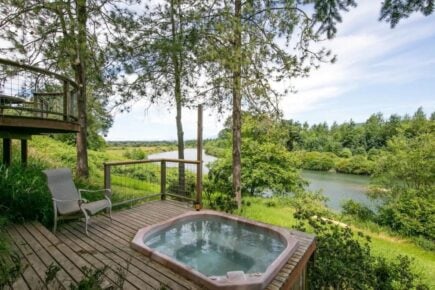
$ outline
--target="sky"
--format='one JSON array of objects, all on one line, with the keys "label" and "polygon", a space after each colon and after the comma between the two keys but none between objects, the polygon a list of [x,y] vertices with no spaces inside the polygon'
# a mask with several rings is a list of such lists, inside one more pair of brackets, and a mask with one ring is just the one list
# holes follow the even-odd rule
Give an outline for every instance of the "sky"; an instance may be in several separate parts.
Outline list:
[{"label": "sky", "polygon": [[[330,124],[335,121],[340,123],[351,119],[357,122],[363,122],[373,113],[381,112],[386,116],[396,113],[401,115],[414,113],[421,105],[428,114],[435,111],[435,14],[425,17],[417,13],[402,21],[392,30],[388,23],[378,21],[380,6],[380,1],[374,0],[359,1],[358,7],[343,15],[343,22],[339,24],[337,37],[322,44],[337,55],[337,62],[333,64],[323,64],[320,69],[314,71],[306,78],[293,80],[290,85],[295,89],[297,93],[290,93],[281,100],[280,107],[284,114],[284,118],[312,124],[326,121]],[[148,107],[143,101],[133,104],[131,112],[114,114],[114,124],[107,135],[106,140],[176,140],[175,112],[163,106]],[[214,111],[206,110],[204,114],[204,138],[212,138],[217,136],[227,115],[219,116]],[[186,140],[196,138],[197,115],[196,110],[183,110],[184,135]]]}]

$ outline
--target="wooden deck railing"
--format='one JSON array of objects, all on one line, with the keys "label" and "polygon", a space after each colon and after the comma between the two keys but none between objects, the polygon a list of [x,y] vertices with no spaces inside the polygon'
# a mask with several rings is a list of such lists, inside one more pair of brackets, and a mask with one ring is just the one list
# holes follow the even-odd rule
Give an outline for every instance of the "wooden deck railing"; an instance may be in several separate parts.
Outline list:
[{"label": "wooden deck railing", "polygon": [[0,116],[23,117],[59,120],[72,122],[76,122],[78,113],[77,106],[77,98],[78,86],[75,82],[64,76],[38,67],[27,65],[9,60],[0,58]]},{"label": "wooden deck railing", "polygon": [[[202,200],[202,162],[195,160],[169,159],[145,159],[147,160],[126,161],[108,162],[104,163],[104,188],[111,189],[115,196],[114,206],[136,202],[145,199],[159,197],[164,201],[167,196],[194,202],[196,208],[200,209]],[[184,174],[183,178],[179,178],[180,174]]]}]

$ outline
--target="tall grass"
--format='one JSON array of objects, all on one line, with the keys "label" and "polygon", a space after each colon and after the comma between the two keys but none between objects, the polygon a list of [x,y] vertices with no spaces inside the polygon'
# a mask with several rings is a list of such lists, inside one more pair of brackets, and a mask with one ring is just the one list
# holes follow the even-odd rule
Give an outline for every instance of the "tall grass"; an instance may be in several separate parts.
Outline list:
[{"label": "tall grass", "polygon": [[51,224],[53,213],[51,199],[42,171],[45,167],[43,163],[36,161],[32,161],[25,167],[15,164],[9,167],[0,166],[0,205],[3,210],[3,214],[9,218],[12,222],[22,222],[26,220],[38,220],[47,225]]}]

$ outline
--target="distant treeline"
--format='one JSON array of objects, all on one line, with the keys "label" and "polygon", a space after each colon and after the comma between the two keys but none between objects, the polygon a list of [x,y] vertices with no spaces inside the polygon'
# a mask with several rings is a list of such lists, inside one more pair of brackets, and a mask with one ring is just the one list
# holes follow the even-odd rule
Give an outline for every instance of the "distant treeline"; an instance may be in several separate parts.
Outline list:
[{"label": "distant treeline", "polygon": [[[251,140],[268,142],[282,145],[298,161],[294,164],[303,169],[327,171],[332,170],[337,172],[370,175],[374,172],[377,160],[386,154],[388,142],[401,137],[411,141],[424,134],[433,134],[433,129],[435,118],[435,112],[427,117],[421,107],[411,116],[407,115],[401,116],[394,114],[386,119],[381,113],[373,114],[364,123],[357,123],[351,120],[340,124],[334,123],[329,126],[326,122],[312,125],[291,120],[273,120],[265,115],[256,116],[245,113],[243,119],[242,136],[247,144]],[[217,139],[205,142],[206,153],[218,157],[223,157],[227,151],[231,149],[231,129],[227,120],[225,128],[219,134]]]},{"label": "distant treeline", "polygon": [[[108,146],[113,147],[145,147],[164,146],[176,146],[178,141],[174,140],[170,141],[164,140],[157,140],[155,141],[108,141],[106,142]],[[196,147],[197,141],[195,140],[186,140],[184,143],[186,148],[187,147],[189,148]],[[203,140],[206,141],[208,140]]]}]

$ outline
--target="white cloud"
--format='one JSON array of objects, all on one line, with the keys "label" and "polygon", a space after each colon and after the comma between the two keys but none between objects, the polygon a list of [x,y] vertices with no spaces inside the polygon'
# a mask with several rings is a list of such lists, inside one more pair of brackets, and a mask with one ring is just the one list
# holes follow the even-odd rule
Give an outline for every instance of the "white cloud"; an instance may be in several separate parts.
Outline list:
[{"label": "white cloud", "polygon": [[379,1],[361,1],[360,5],[343,16],[343,23],[338,26],[339,33],[336,38],[322,44],[331,49],[338,57],[338,62],[334,64],[324,64],[319,70],[312,72],[308,78],[294,80],[293,84],[298,93],[289,95],[280,102],[286,118],[291,118],[294,114],[312,111],[317,105],[334,98],[341,96],[345,93],[349,94],[354,90],[360,90],[369,85],[383,83],[398,84],[424,78],[427,68],[433,66],[434,58],[428,59],[405,50],[418,41],[434,38],[435,34],[433,18],[425,18],[419,15],[415,15],[401,22],[395,29],[391,29],[388,24],[378,22],[380,5]]}]

